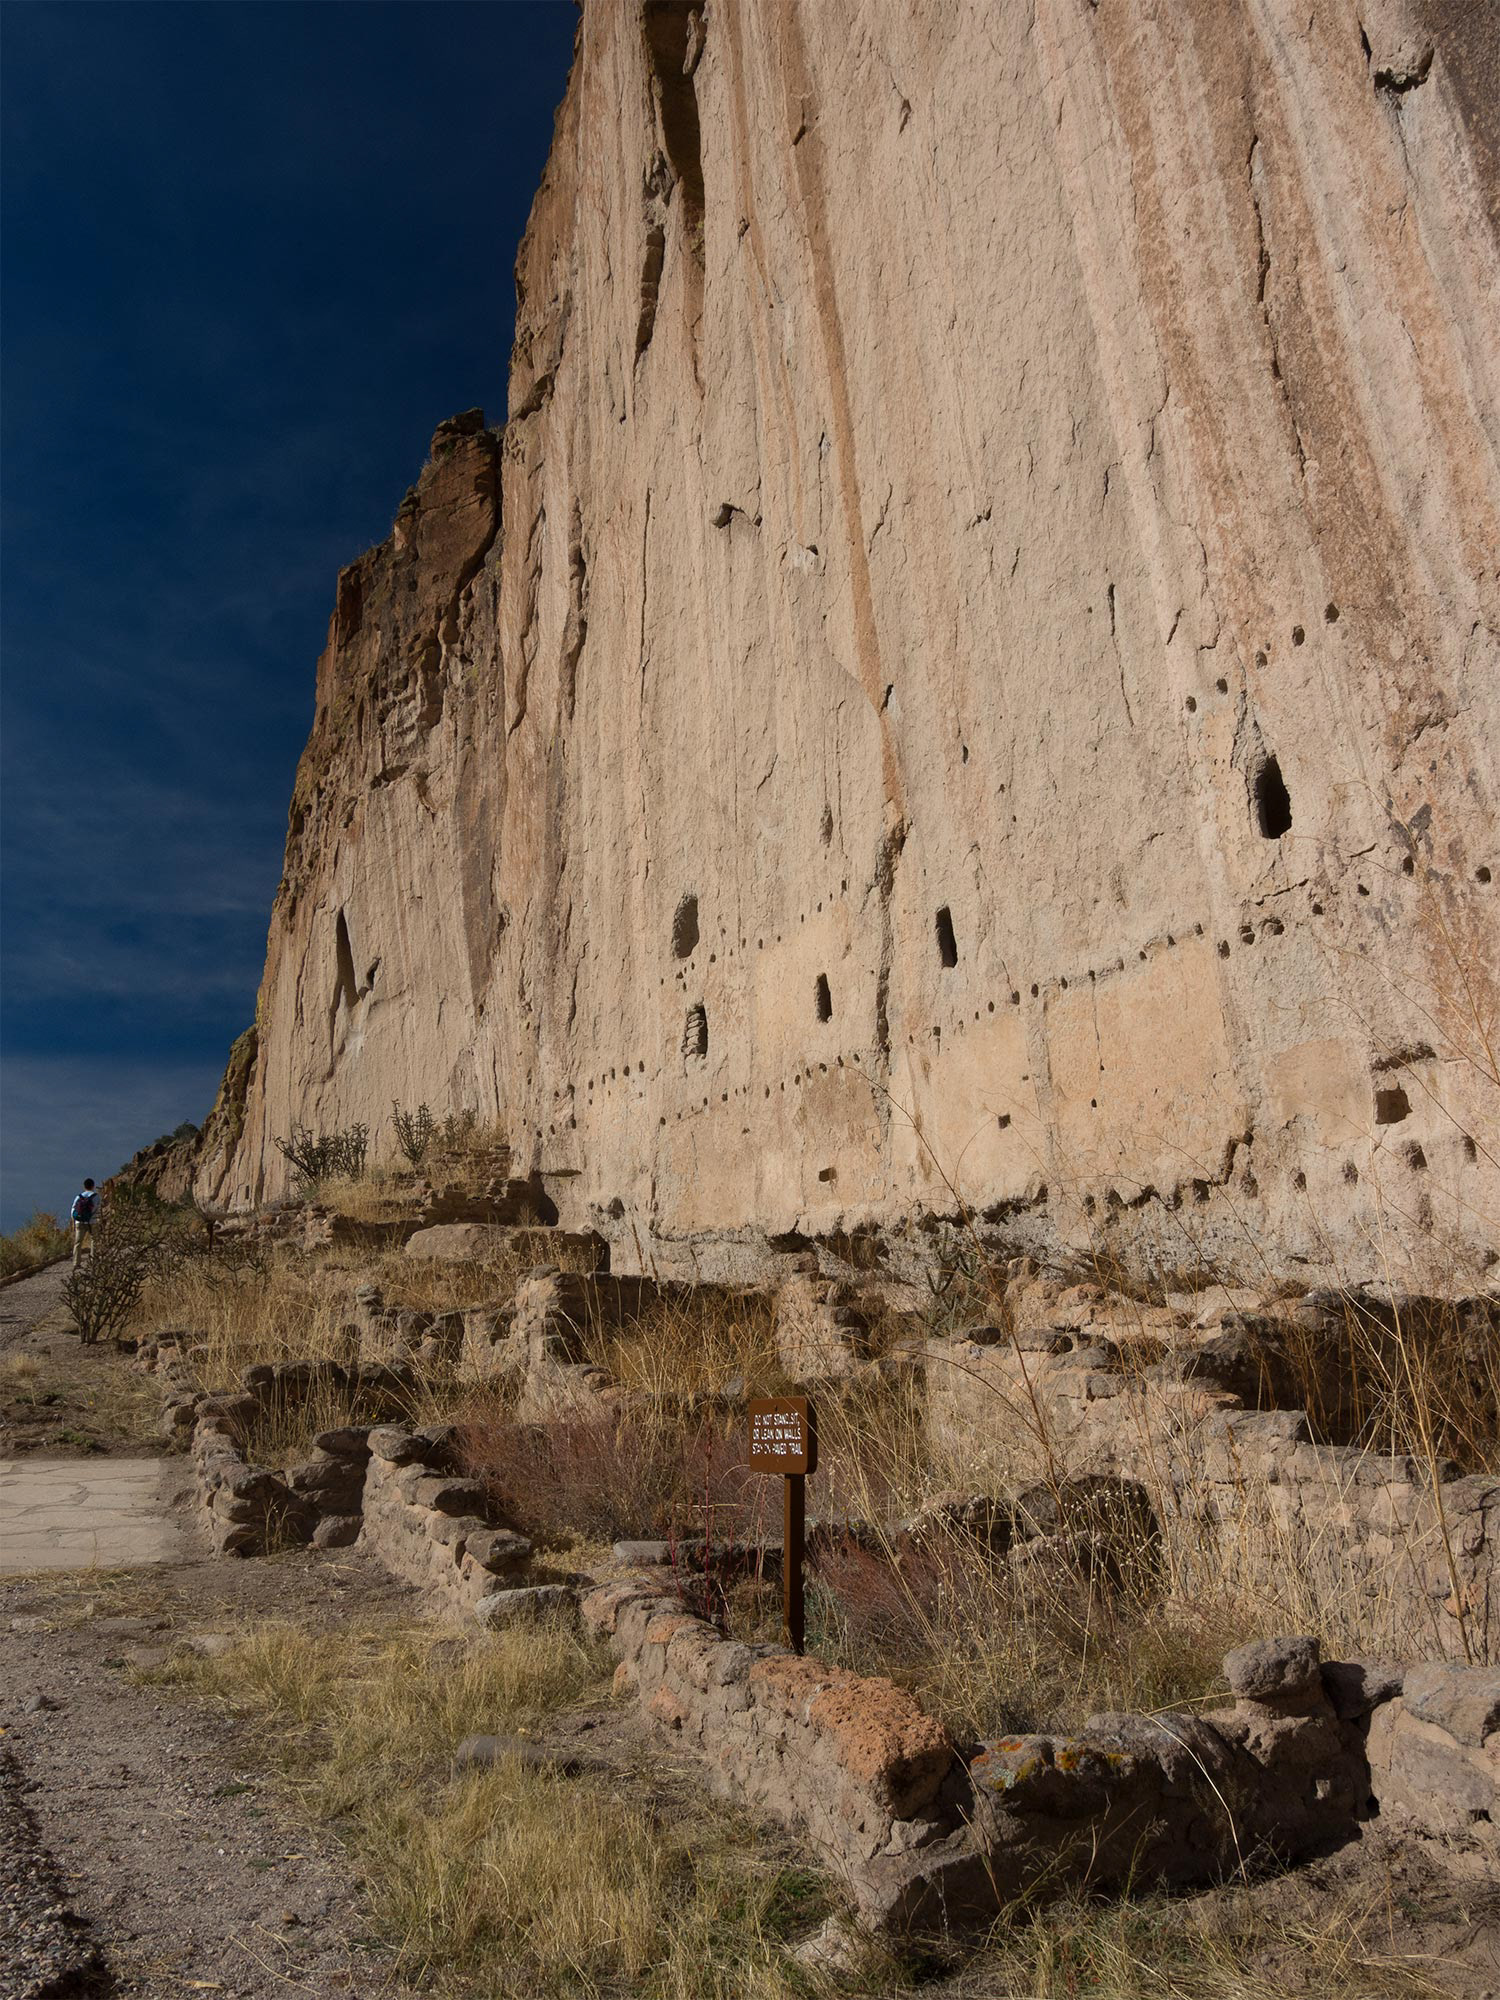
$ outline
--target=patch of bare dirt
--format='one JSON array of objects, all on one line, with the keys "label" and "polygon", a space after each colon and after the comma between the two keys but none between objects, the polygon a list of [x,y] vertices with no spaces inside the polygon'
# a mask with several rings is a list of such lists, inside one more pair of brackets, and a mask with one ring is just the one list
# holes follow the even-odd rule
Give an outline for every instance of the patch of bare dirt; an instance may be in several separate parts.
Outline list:
[{"label": "patch of bare dirt", "polygon": [[84,1346],[74,1328],[62,1294],[71,1268],[64,1262],[0,1290],[0,1459],[31,1456],[70,1457],[123,1453],[135,1457],[163,1454],[168,1450],[158,1431],[159,1398],[150,1378],[132,1369],[129,1356],[111,1341]]},{"label": "patch of bare dirt", "polygon": [[292,1822],[280,1806],[247,1730],[216,1712],[130,1679],[129,1667],[154,1664],[179,1640],[212,1646],[276,1615],[331,1620],[398,1609],[409,1594],[362,1560],[319,1561],[302,1556],[250,1564],[211,1561],[108,1576],[79,1575],[0,1583],[0,1726],[19,1775],[19,1794],[69,1901],[101,1952],[120,2000],[153,2000],[199,1991],[262,2000],[296,1991],[345,1996],[401,1995],[387,1946],[370,1937],[347,1862],[337,1847]]}]

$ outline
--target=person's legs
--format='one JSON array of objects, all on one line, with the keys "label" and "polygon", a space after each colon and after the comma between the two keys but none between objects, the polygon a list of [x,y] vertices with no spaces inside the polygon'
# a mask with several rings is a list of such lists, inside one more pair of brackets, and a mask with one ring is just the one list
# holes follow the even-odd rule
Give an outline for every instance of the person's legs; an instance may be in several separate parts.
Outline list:
[{"label": "person's legs", "polygon": [[82,1222],[74,1221],[73,1228],[72,1269],[77,1270],[79,1266],[83,1229]]}]

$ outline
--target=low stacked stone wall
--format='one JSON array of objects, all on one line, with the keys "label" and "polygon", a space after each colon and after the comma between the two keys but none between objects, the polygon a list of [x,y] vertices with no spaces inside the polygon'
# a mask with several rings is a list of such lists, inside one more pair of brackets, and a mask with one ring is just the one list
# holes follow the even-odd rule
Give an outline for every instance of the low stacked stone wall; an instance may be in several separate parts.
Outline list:
[{"label": "low stacked stone wall", "polygon": [[263,1555],[276,1548],[310,1542],[318,1526],[310,1505],[294,1494],[282,1476],[250,1462],[228,1421],[211,1415],[195,1424],[192,1440],[198,1498],[215,1552],[222,1554]]},{"label": "low stacked stone wall", "polygon": [[1253,1406],[1278,1390],[1261,1324],[1248,1315],[1229,1315],[1204,1341],[1167,1344],[1160,1328],[1116,1335],[1054,1327],[1011,1333],[985,1327],[926,1348],[928,1420],[935,1438],[955,1460],[985,1465],[1008,1438],[1032,1464],[1049,1459],[1068,1474],[1124,1474],[1143,1483],[1189,1588],[1195,1575],[1265,1598],[1297,1583],[1323,1624],[1373,1634],[1393,1653],[1486,1661],[1500,1658],[1500,1479],[1458,1475],[1440,1461],[1436,1484],[1420,1461],[1317,1440],[1304,1410]]},{"label": "low stacked stone wall", "polygon": [[[369,1433],[370,1454],[363,1490],[363,1546],[391,1572],[430,1593],[444,1609],[490,1622],[499,1614],[488,1600],[501,1595],[508,1599],[506,1610],[516,1611],[517,1581],[526,1572],[533,1551],[529,1540],[487,1517],[483,1490],[479,1483],[454,1475],[450,1436],[443,1428],[412,1432],[387,1425]],[[539,1609],[532,1594],[522,1590],[529,1610]]]},{"label": "low stacked stone wall", "polygon": [[368,1426],[339,1427],[317,1434],[311,1456],[278,1470],[252,1463],[247,1450],[255,1427],[269,1410],[295,1408],[321,1389],[334,1388],[374,1416],[404,1407],[416,1380],[408,1366],[315,1360],[255,1364],[242,1371],[239,1390],[210,1394],[199,1391],[179,1336],[162,1335],[138,1349],[137,1364],[157,1376],[163,1392],[162,1430],[171,1437],[189,1433],[200,1505],[217,1553],[260,1556],[275,1548],[310,1543],[320,1547],[346,1546],[359,1535],[368,1447]]},{"label": "low stacked stone wall", "polygon": [[[619,1661],[617,1685],[635,1691],[648,1718],[698,1753],[712,1786],[802,1828],[867,1923],[918,1926],[986,1920],[1013,1898],[1045,1890],[1204,1883],[1295,1858],[1347,1837],[1375,1813],[1458,1842],[1483,1867],[1500,1852],[1500,1671],[1446,1667],[1402,1670],[1363,1662],[1321,1664],[1315,1640],[1294,1639],[1243,1647],[1224,1662],[1233,1704],[1205,1715],[1098,1715],[1076,1736],[1011,1736],[962,1756],[939,1724],[901,1690],[771,1648],[743,1646],[683,1609],[662,1578],[643,1575],[599,1587],[583,1601],[588,1625],[610,1638]],[[1426,1782],[1441,1771],[1441,1797]]]},{"label": "low stacked stone wall", "polygon": [[636,1577],[604,1585],[583,1599],[583,1615],[590,1628],[611,1638],[618,1658],[617,1690],[636,1692],[649,1719],[697,1751],[716,1790],[805,1829],[823,1860],[843,1878],[865,1914],[889,1914],[879,1866],[882,1856],[908,1855],[950,1830],[953,1823],[946,1789],[956,1758],[947,1732],[910,1697],[887,1681],[868,1679],[775,1649],[730,1641],[716,1626],[688,1614],[665,1578]]}]

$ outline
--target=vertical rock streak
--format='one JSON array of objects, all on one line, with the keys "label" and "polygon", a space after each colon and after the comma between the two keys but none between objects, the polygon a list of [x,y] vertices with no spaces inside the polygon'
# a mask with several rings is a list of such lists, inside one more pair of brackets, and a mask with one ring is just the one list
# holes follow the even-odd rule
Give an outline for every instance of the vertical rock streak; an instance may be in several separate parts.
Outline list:
[{"label": "vertical rock streak", "polygon": [[274,1190],[289,1125],[381,1120],[393,1096],[503,1119],[523,1168],[553,1173],[577,1217],[656,1246],[884,1226],[960,1203],[1076,1245],[1183,1231],[1218,1262],[1350,1254],[1398,1216],[1411,1255],[1448,1273],[1480,1267],[1496,1207],[1494,1113],[1500,348],[1489,97],[1500,27],[1427,0],[1353,11],[1171,0],[1160,10],[981,0],[917,11],[891,0],[744,0],[723,9],[625,0],[583,11],[573,72],[519,259],[509,423],[497,433],[474,411],[445,425],[388,541],[343,572],[295,794],[253,1043],[199,1170],[206,1191],[240,1202]]}]

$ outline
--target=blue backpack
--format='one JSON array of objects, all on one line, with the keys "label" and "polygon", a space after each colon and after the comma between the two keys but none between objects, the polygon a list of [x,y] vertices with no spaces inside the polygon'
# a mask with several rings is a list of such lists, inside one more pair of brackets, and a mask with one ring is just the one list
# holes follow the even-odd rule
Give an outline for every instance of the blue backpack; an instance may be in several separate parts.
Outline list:
[{"label": "blue backpack", "polygon": [[94,1215],[97,1196],[91,1192],[82,1192],[75,1198],[71,1211],[71,1219],[76,1222],[91,1223]]}]

